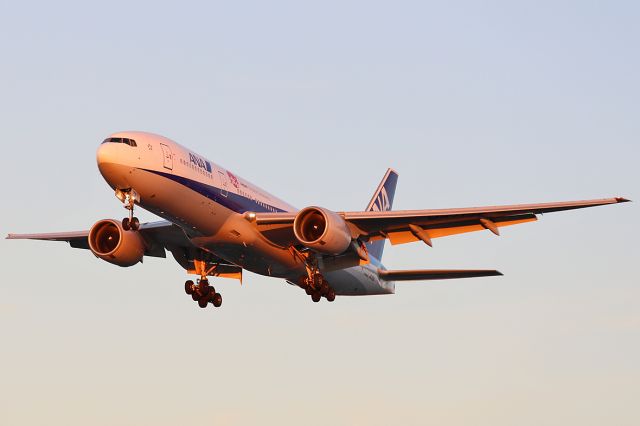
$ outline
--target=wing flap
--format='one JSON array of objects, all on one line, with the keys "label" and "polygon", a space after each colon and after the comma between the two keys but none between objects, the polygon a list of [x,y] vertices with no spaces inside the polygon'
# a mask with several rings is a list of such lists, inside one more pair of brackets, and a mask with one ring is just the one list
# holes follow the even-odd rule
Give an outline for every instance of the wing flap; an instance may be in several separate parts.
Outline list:
[{"label": "wing flap", "polygon": [[425,280],[456,279],[495,276],[502,276],[503,274],[496,270],[378,270],[379,278],[385,281],[402,281]]}]

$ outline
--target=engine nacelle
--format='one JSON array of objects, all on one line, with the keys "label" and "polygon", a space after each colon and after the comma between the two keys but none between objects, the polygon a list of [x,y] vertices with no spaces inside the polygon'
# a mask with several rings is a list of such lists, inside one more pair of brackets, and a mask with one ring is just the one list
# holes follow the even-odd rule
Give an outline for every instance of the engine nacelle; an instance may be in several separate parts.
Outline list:
[{"label": "engine nacelle", "polygon": [[344,253],[350,245],[352,240],[350,230],[344,219],[336,213],[327,209],[312,206],[302,210],[295,216],[293,227],[296,238],[305,246],[317,252],[330,255],[338,255]]},{"label": "engine nacelle", "polygon": [[92,252],[98,257],[110,263],[123,267],[131,266],[141,261],[144,255],[145,249],[145,244],[139,233],[135,231],[125,231],[122,227],[121,222],[110,219],[105,219],[95,223],[90,230],[88,237],[89,246]]}]

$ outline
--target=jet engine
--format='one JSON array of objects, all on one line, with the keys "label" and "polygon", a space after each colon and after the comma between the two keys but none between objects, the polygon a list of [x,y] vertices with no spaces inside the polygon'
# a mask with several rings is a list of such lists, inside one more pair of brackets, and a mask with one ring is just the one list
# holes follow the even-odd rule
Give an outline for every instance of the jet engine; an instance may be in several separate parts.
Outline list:
[{"label": "jet engine", "polygon": [[125,231],[119,221],[108,219],[97,221],[89,231],[88,240],[89,246],[92,252],[98,257],[110,263],[123,267],[131,266],[141,261],[144,255],[145,249],[145,244],[139,233],[135,231]]},{"label": "jet engine", "polygon": [[327,209],[312,206],[301,210],[296,216],[294,220],[293,228],[295,236],[303,245],[319,253],[331,255],[338,255],[344,253],[350,245],[352,241],[350,229],[344,219],[336,213]]}]

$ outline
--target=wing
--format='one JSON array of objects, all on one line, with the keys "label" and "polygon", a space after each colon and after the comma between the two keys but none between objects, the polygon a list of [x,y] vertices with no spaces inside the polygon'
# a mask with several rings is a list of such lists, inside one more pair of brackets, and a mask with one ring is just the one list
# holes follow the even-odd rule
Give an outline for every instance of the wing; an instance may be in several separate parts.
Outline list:
[{"label": "wing", "polygon": [[[166,258],[166,250],[170,251],[175,259],[181,266],[189,271],[195,271],[194,258],[202,258],[211,264],[218,265],[211,275],[228,276],[234,275],[241,272],[241,268],[214,256],[210,253],[204,253],[190,241],[181,228],[168,221],[156,221],[158,222],[145,223],[141,225],[139,231],[146,243],[145,256]],[[28,234],[9,234],[6,239],[23,239],[57,241],[67,241],[73,248],[89,249],[88,239],[89,231],[77,231],[54,233]]]},{"label": "wing", "polygon": [[[154,222],[142,224],[139,231],[147,245],[145,256],[160,257],[165,258],[166,254],[164,249],[166,245],[191,245],[191,243],[178,227],[167,221]],[[88,238],[89,230],[62,232],[52,233],[22,234],[10,234],[5,238],[10,239],[24,239],[54,241],[65,241],[69,243],[71,247],[85,249],[89,249]]]},{"label": "wing", "polygon": [[[489,230],[498,236],[500,227],[535,221],[538,214],[620,203],[630,201],[624,198],[615,198],[534,204],[447,209],[424,210],[339,212],[351,228],[353,237],[368,241],[388,238],[392,244],[402,244],[421,240],[427,244],[432,245],[431,239],[452,235],[483,230]],[[280,244],[297,244],[291,228],[296,213],[257,213],[250,218],[267,237]]]}]

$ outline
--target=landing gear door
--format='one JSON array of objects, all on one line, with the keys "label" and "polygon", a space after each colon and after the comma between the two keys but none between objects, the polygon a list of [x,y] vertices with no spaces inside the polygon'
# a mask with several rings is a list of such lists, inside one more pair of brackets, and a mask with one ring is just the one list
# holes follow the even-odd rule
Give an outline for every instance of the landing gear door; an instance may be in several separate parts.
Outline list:
[{"label": "landing gear door", "polygon": [[161,143],[160,145],[163,153],[163,162],[164,168],[171,170],[172,170],[173,166],[173,156],[171,150],[169,146]]},{"label": "landing gear door", "polygon": [[228,195],[228,178],[225,172],[221,170],[218,170],[218,175],[220,179],[220,192],[222,196],[227,197]]}]

